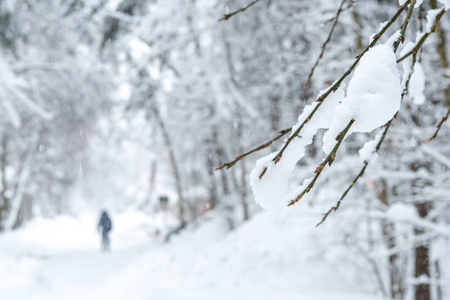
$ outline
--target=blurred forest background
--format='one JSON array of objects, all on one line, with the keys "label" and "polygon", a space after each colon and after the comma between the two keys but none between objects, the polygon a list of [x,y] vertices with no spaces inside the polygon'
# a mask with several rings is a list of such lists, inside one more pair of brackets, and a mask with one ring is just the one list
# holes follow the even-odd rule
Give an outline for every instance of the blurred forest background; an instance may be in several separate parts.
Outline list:
[{"label": "blurred forest background", "polygon": [[[219,18],[251,2],[242,0],[1,0],[0,6],[0,227],[2,231],[19,228],[35,217],[49,217],[105,208],[115,211],[137,209],[151,216],[163,211],[171,216],[171,227],[159,228],[166,234],[192,223],[211,211],[226,221],[229,230],[235,230],[262,210],[254,203],[248,175],[260,156],[279,149],[277,143],[245,158],[228,170],[214,169],[278,135],[279,131],[294,125],[304,106],[315,101],[320,90],[328,87],[343,74],[367,45],[382,23],[390,19],[400,8],[397,0],[352,0],[342,1],[262,0],[227,20],[218,23]],[[450,19],[445,14],[416,57],[424,74],[414,81],[415,92],[406,96],[379,152],[378,160],[367,167],[364,175],[348,194],[338,211],[329,217],[340,223],[339,239],[365,260],[365,269],[372,274],[378,294],[395,299],[404,299],[408,293],[418,299],[444,299],[445,266],[450,259],[449,250],[441,245],[450,238],[450,129],[443,119],[450,107]],[[336,203],[364,165],[357,151],[377,133],[351,135],[342,147],[334,164],[320,180],[310,199],[301,205],[324,213]],[[442,7],[442,1],[426,0],[413,13],[404,44],[416,41],[418,33],[426,31],[427,11]],[[319,136],[308,149],[308,156],[299,162],[292,178],[293,185],[301,183],[304,170],[311,171],[323,155]],[[310,82],[305,84],[333,26],[334,31]],[[406,16],[405,10],[383,41],[400,27]],[[438,124],[442,126],[437,136],[430,142]],[[328,230],[327,222],[316,230]]]}]

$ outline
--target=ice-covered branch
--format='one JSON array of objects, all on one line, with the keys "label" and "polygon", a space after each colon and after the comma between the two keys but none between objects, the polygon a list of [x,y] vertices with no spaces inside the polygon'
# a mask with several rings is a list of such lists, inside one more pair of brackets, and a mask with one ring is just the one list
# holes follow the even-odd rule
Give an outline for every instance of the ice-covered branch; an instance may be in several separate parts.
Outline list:
[{"label": "ice-covered branch", "polygon": [[333,34],[335,28],[338,22],[340,14],[341,14],[343,7],[344,3],[348,0],[342,0],[342,1],[335,16],[334,21],[327,38],[321,47],[321,52],[315,62],[308,76],[307,80],[304,85],[304,88],[308,87],[308,85],[309,85],[315,70],[315,69],[319,63],[323,56],[327,46],[330,41]]},{"label": "ice-covered branch", "polygon": [[218,20],[219,22],[221,21],[225,21],[232,17],[233,16],[241,12],[243,12],[261,0],[254,0],[247,5],[231,13],[226,14],[225,13],[223,17]]}]

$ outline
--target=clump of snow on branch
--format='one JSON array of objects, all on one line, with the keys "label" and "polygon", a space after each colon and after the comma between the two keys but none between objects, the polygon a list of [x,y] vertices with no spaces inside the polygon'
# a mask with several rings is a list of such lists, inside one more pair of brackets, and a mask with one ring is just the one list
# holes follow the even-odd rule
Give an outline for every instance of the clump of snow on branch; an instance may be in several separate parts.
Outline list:
[{"label": "clump of snow on branch", "polygon": [[[402,61],[403,70],[402,83],[402,88],[406,90],[406,85],[409,77],[410,82],[408,95],[409,94],[415,104],[422,105],[425,101],[425,97],[424,93],[425,87],[425,77],[422,65],[417,61],[413,69],[412,62],[412,57],[410,56]],[[415,44],[409,41],[404,47],[401,52],[401,57],[409,52],[414,48]],[[416,40],[419,41],[423,34],[419,34]]]},{"label": "clump of snow on branch", "polygon": [[372,42],[375,38],[375,37],[379,35],[379,32],[381,32],[383,28],[387,25],[388,25],[389,22],[385,21],[387,22],[384,22],[380,23],[380,25],[377,32],[372,34],[371,35],[369,39],[369,43],[373,43]]},{"label": "clump of snow on branch", "polygon": [[[433,26],[436,22],[436,16],[440,13],[442,9],[436,9],[432,10],[429,10],[427,13],[427,21],[426,28],[427,32],[431,32]],[[446,5],[447,8],[450,8],[450,5],[448,6]],[[448,0],[449,2],[450,3],[450,0]]]},{"label": "clump of snow on branch", "polygon": [[425,97],[424,93],[425,87],[425,77],[422,65],[420,63],[416,63],[415,68],[414,66],[414,71],[411,77],[409,87],[409,94],[415,104],[420,105],[424,103],[425,103]]},{"label": "clump of snow on branch", "polygon": [[336,108],[330,128],[325,134],[323,140],[323,152],[330,153],[336,143],[335,138],[347,125],[351,119],[356,120],[348,132],[347,136],[354,132],[370,132],[391,120],[400,107],[401,101],[401,86],[394,53],[390,44],[382,44],[374,47],[362,58],[348,87],[347,96]]},{"label": "clump of snow on branch", "polygon": [[381,139],[383,132],[384,131],[380,131],[375,137],[374,139],[367,142],[364,145],[359,151],[360,156],[363,161],[366,162],[371,163],[375,162],[378,157],[376,150],[377,145]]},{"label": "clump of snow on branch", "polygon": [[392,34],[390,38],[386,41],[385,45],[394,45],[395,43],[396,42],[400,40],[401,38],[401,30],[397,30],[394,34]]},{"label": "clump of snow on branch", "polygon": [[[412,71],[412,58],[413,57],[409,56],[402,61],[403,72],[402,81],[402,86],[404,90],[406,87],[407,82],[408,78],[410,78]],[[405,55],[413,49],[415,45],[413,42],[408,42],[403,48],[400,54],[400,56],[404,56]],[[420,39],[419,35],[418,37],[418,41]]]},{"label": "clump of snow on branch", "polygon": [[[262,207],[266,209],[272,208],[276,206],[281,202],[287,204],[290,199],[289,187],[288,185],[291,174],[294,169],[296,164],[305,154],[306,146],[310,144],[318,130],[322,128],[328,128],[332,119],[333,111],[340,101],[344,98],[344,94],[343,90],[339,89],[326,99],[319,109],[320,113],[305,124],[301,132],[301,136],[292,140],[289,146],[284,152],[281,160],[275,165],[272,159],[277,155],[278,151],[272,153],[258,160],[256,165],[250,175],[250,182],[256,202]],[[293,133],[303,123],[312,111],[319,104],[316,102],[305,107],[303,112],[299,117],[298,122],[292,129]],[[259,175],[267,168],[264,175],[260,180]]]}]

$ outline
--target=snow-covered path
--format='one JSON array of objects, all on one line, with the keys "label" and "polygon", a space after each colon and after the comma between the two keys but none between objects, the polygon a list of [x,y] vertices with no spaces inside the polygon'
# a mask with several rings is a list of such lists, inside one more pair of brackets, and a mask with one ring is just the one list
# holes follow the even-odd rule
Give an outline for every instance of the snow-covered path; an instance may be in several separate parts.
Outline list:
[{"label": "snow-covered path", "polygon": [[[267,300],[272,299],[337,300],[341,299],[356,300],[366,300],[381,299],[363,295],[358,288],[358,282],[352,282],[352,272],[344,267],[331,266],[330,261],[337,259],[320,252],[316,238],[324,239],[317,230],[311,234],[305,231],[299,236],[291,236],[292,232],[282,232],[290,220],[276,214],[262,214],[241,229],[229,234],[226,229],[226,225],[220,218],[212,219],[174,238],[170,244],[164,244],[150,236],[145,217],[137,214],[115,217],[116,226],[112,239],[113,250],[109,253],[101,253],[98,248],[98,237],[95,231],[95,216],[86,216],[75,218],[64,217],[49,221],[40,220],[21,230],[0,236],[0,300],[61,300],[84,299],[88,300],[143,299],[173,300],[194,299],[252,299]],[[311,222],[306,218],[298,222]],[[276,224],[283,218],[283,223]]]},{"label": "snow-covered path", "polygon": [[23,300],[83,299],[90,299],[94,292],[107,284],[114,275],[124,271],[131,263],[150,250],[152,244],[144,227],[145,223],[144,216],[137,214],[129,214],[118,218],[117,227],[113,235],[116,249],[108,253],[100,253],[99,248],[99,237],[96,231],[96,217],[92,215],[84,215],[77,218],[71,217],[62,217],[52,220],[36,220],[24,228],[15,232],[5,233],[0,236],[0,299]]},{"label": "snow-covered path", "polygon": [[[97,253],[86,253],[65,255],[50,257],[35,258],[39,266],[39,271],[36,276],[40,285],[37,295],[32,295],[31,299],[46,299],[50,300],[57,299],[91,299],[95,291],[105,286],[114,275],[124,271],[129,265],[133,261],[141,256],[147,249],[143,247],[136,247],[134,248],[105,254]],[[11,299],[26,299],[28,298],[13,298]],[[97,300],[102,298],[93,298]]]}]

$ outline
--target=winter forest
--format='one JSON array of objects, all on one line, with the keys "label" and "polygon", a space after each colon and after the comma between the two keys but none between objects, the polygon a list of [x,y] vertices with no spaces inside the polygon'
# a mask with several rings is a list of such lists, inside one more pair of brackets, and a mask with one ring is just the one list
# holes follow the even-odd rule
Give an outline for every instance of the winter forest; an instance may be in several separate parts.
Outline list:
[{"label": "winter forest", "polygon": [[0,300],[141,299],[180,300],[184,299],[413,300],[450,300],[450,141],[450,23],[449,0],[45,0],[0,0]]}]

